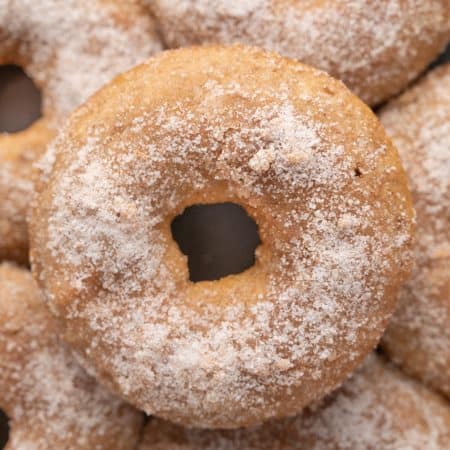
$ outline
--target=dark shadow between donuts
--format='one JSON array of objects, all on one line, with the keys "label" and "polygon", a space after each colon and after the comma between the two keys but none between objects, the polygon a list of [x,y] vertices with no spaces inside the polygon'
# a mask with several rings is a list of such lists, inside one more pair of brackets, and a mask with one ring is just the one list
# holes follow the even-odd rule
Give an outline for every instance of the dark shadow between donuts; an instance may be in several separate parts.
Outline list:
[{"label": "dark shadow between donuts", "polygon": [[8,442],[9,436],[9,420],[6,414],[1,410],[0,411],[0,450],[4,449],[6,446]]}]

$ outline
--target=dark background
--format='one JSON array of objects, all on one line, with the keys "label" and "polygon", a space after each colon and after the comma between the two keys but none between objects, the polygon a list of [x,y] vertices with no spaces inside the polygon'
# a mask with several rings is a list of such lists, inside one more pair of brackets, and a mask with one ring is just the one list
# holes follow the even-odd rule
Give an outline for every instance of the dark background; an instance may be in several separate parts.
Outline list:
[{"label": "dark background", "polygon": [[[174,222],[173,233],[183,252],[190,255],[189,266],[192,281],[198,281],[204,279],[216,279],[227,274],[239,272],[252,265],[254,260],[253,250],[258,244],[259,240],[255,233],[256,229],[247,216],[229,204],[206,208],[196,208],[187,212],[182,218]],[[15,132],[26,127],[39,117],[40,107],[40,95],[31,82],[21,74],[17,68],[9,66],[0,67],[0,131]],[[8,434],[7,417],[0,411],[0,450],[6,445]],[[446,51],[431,67],[450,60],[450,44]]]}]

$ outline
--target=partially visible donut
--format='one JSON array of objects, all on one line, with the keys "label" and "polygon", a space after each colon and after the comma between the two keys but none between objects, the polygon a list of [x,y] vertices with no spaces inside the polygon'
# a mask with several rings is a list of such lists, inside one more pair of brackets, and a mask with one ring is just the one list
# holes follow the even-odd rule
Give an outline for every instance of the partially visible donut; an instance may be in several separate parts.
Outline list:
[{"label": "partially visible donut", "polygon": [[236,42],[262,47],[322,69],[345,82],[350,89],[370,105],[378,104],[402,90],[412,80],[443,50],[450,37],[450,1],[443,0],[287,0],[146,0],[158,18],[166,43],[172,47],[211,43],[227,44]]},{"label": "partially visible donut", "polygon": [[[324,73],[270,52],[239,47],[202,47],[166,52],[116,79],[77,110],[49,153],[49,179],[35,200],[31,222],[32,270],[46,293],[52,311],[62,320],[65,338],[84,362],[96,370],[98,377],[143,410],[179,423],[204,427],[234,428],[297,413],[302,407],[330,391],[345,378],[377,342],[395,306],[398,289],[409,272],[413,212],[405,177],[395,150],[373,113],[341,84]],[[186,259],[171,235],[171,221],[191,204],[233,202],[242,206],[257,223],[262,244],[257,248],[255,265],[244,272],[214,281],[190,282]]]},{"label": "partially visible donut", "polygon": [[336,392],[330,396],[314,409],[310,409],[297,417],[276,422],[270,422],[257,428],[228,431],[214,431],[185,429],[154,418],[146,427],[143,440],[137,450],[400,450],[447,450],[450,439],[450,408],[443,399],[387,364],[380,357],[370,356],[363,366]]},{"label": "partially visible donut", "polygon": [[11,450],[27,449],[40,450],[58,449],[71,450],[135,450],[143,420],[142,414],[104,390],[78,366],[71,354],[58,339],[54,319],[49,313],[41,294],[29,272],[4,262],[0,267],[0,406],[10,418],[10,437],[6,449]]},{"label": "partially visible donut", "polygon": [[24,131],[12,134],[0,134],[0,261],[7,259],[24,264],[28,262],[28,234],[26,218],[29,211],[30,201],[33,190],[33,164],[39,156],[43,154],[54,133],[47,124],[46,119],[41,119]]},{"label": "partially visible donut", "polygon": [[33,188],[31,177],[31,164],[45,149],[55,130],[65,119],[70,111],[115,75],[142,61],[161,49],[161,43],[155,31],[152,19],[147,16],[137,0],[116,1],[112,0],[0,0],[0,65],[13,64],[21,66],[42,92],[42,120],[36,122],[23,132],[15,133],[0,133],[0,260],[12,259],[25,264],[28,259],[28,243],[26,217]]},{"label": "partially visible donut", "polygon": [[384,348],[395,362],[450,398],[450,63],[433,71],[404,95],[390,103],[380,114],[381,120],[397,146],[409,177],[417,217],[418,231],[415,249],[416,265],[411,278],[401,292],[399,307],[383,339]]}]

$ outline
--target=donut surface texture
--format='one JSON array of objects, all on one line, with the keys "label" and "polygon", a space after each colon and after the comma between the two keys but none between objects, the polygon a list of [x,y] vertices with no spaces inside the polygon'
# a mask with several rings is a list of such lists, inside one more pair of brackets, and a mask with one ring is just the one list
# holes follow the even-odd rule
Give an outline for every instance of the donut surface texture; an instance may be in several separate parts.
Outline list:
[{"label": "donut surface texture", "polygon": [[309,409],[297,417],[269,423],[250,429],[219,431],[185,429],[157,419],[152,419],[146,427],[143,441],[137,450],[400,450],[447,450],[450,437],[450,408],[442,398],[407,377],[375,356],[370,356],[361,368],[340,388],[313,409]]},{"label": "donut surface texture", "polygon": [[399,308],[393,318],[383,341],[384,347],[395,362],[450,398],[450,63],[433,71],[408,92],[392,102],[380,112],[380,118],[397,146],[408,174],[417,216],[418,229],[415,250],[416,264],[411,278],[401,291]]},{"label": "donut surface texture", "polygon": [[0,261],[7,259],[24,264],[28,263],[28,232],[26,218],[29,211],[31,197],[34,189],[33,182],[33,164],[44,152],[54,133],[48,128],[46,119],[41,119],[29,128],[23,131],[11,134],[0,133]]},{"label": "donut surface texture", "polygon": [[84,372],[58,337],[54,319],[48,311],[41,293],[34,281],[30,272],[8,263],[1,263],[0,268],[0,406],[10,418],[9,440],[5,450],[46,450],[53,449],[76,450],[135,450],[143,422],[142,414],[110,394]]},{"label": "donut surface texture", "polygon": [[350,89],[370,105],[378,104],[402,90],[412,80],[443,50],[450,37],[450,1],[443,0],[245,0],[146,0],[158,18],[165,41],[171,47],[210,43],[228,44],[237,42],[262,47],[322,69],[345,82]]},{"label": "donut surface texture", "polygon": [[[46,293],[52,311],[62,319],[65,338],[96,375],[144,411],[187,425],[229,428],[259,423],[269,418],[290,415],[337,386],[376,344],[395,306],[399,286],[409,272],[413,212],[405,177],[397,154],[373,113],[341,84],[324,73],[271,53],[238,46],[184,49],[166,52],[120,77],[80,108],[47,154],[48,181],[35,200],[32,217],[32,258],[35,275]],[[258,225],[262,243],[256,250],[256,263],[244,272],[212,281],[190,282],[186,258],[171,235],[171,221],[189,205],[232,202],[242,206]]]},{"label": "donut surface texture", "polygon": [[155,31],[153,22],[136,0],[115,1],[111,0],[0,0],[0,65],[12,64],[21,66],[42,92],[42,119],[36,122],[23,132],[15,133],[0,133],[0,260],[11,259],[23,263],[28,262],[28,242],[26,218],[33,189],[31,164],[45,151],[46,146],[58,127],[72,110],[115,75],[146,59],[161,48],[161,43]]}]

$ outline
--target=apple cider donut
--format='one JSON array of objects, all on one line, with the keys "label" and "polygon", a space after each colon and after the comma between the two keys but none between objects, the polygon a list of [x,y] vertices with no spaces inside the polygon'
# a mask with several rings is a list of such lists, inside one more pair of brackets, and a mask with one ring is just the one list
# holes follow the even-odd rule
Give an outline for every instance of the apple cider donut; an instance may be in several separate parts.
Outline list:
[{"label": "apple cider donut", "polygon": [[118,2],[114,0],[44,0],[35,1],[23,0],[0,0],[0,65],[14,64],[22,67],[42,92],[42,119],[36,122],[23,132],[13,133],[0,133],[0,259],[12,259],[25,264],[28,259],[28,242],[26,220],[33,184],[31,180],[32,162],[43,153],[55,130],[73,108],[77,106],[96,90],[115,75],[146,59],[162,47],[151,20],[136,0],[128,0]]},{"label": "apple cider donut", "polygon": [[269,423],[250,429],[219,431],[185,429],[157,419],[152,419],[146,427],[143,440],[137,450],[315,450],[447,450],[450,439],[450,409],[442,398],[410,379],[378,357],[370,356],[363,366],[337,391],[313,408],[309,409],[297,417]]},{"label": "apple cider donut", "polygon": [[415,208],[417,212],[418,233],[415,248],[416,264],[411,278],[401,291],[399,308],[394,316],[383,340],[384,348],[395,362],[450,398],[450,190],[450,63],[430,73],[412,89],[388,105],[380,114],[380,118],[397,146],[409,177]]},{"label": "apple cider donut", "polygon": [[262,47],[322,69],[346,83],[348,87],[370,105],[378,104],[402,90],[412,80],[443,50],[450,37],[450,1],[443,0],[263,0],[146,0],[160,22],[161,30],[167,44],[171,47],[210,43],[228,44],[237,42]]},{"label": "apple cider donut", "polygon": [[8,263],[1,263],[0,271],[0,406],[10,418],[10,439],[6,448],[12,450],[21,449],[46,450],[50,449],[83,450],[89,449],[104,450],[135,450],[143,420],[142,414],[110,394],[80,368],[71,354],[59,340],[54,319],[48,311],[41,293],[35,283],[30,272]]},{"label": "apple cider donut", "polygon": [[26,219],[29,209],[30,200],[33,190],[33,164],[39,156],[43,154],[53,134],[45,119],[40,119],[27,129],[17,133],[0,133],[0,260],[9,259],[25,265],[28,261],[28,235]]},{"label": "apple cider donut", "polygon": [[[65,339],[102,381],[145,411],[182,424],[215,428],[231,428],[259,423],[270,418],[292,415],[339,384],[376,344],[395,306],[398,288],[409,272],[412,219],[413,213],[406,180],[396,152],[373,113],[338,81],[315,69],[261,50],[236,46],[170,50],[116,79],[75,113],[45,159],[49,178],[34,202],[31,223],[32,265],[53,310],[63,323]],[[171,234],[171,221],[190,205],[229,202],[240,204],[257,223],[262,244],[257,248],[255,264],[244,272],[212,281],[191,282],[185,258]]]}]

